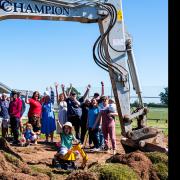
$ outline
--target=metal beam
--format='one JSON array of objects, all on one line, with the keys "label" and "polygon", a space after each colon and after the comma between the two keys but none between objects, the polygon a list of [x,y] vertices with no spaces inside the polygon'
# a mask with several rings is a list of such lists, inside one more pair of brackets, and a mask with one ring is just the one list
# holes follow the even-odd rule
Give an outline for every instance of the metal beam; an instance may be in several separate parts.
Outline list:
[{"label": "metal beam", "polygon": [[84,23],[94,23],[98,21],[103,16],[98,14],[99,7],[96,7],[96,4],[92,5],[86,5],[73,8],[74,7],[67,7],[64,5],[59,5],[54,4],[54,5],[41,2],[41,1],[20,0],[6,1],[8,0],[0,0],[0,20],[11,19],[22,19],[43,20],[51,20],[62,21],[60,20],[67,21],[76,21]]}]

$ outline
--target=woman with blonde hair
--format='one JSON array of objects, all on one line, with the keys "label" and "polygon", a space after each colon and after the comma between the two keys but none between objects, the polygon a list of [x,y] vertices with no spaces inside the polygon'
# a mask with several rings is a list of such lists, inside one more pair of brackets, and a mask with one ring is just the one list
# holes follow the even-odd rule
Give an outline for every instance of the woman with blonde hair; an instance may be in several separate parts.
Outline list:
[{"label": "woman with blonde hair", "polygon": [[56,92],[57,102],[59,109],[58,115],[58,119],[62,127],[67,121],[67,104],[65,100],[65,98],[63,93],[59,94],[58,93],[58,83],[55,84]]}]

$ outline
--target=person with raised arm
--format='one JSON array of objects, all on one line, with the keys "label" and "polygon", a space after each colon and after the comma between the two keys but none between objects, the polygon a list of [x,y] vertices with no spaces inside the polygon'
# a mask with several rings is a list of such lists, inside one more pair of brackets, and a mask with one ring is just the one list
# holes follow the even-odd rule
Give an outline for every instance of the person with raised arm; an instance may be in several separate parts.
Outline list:
[{"label": "person with raised arm", "polygon": [[104,83],[105,82],[101,81],[101,97],[104,96]]},{"label": "person with raised arm", "polygon": [[64,93],[59,94],[58,92],[58,88],[59,84],[57,83],[55,83],[56,94],[57,104],[59,109],[58,114],[58,119],[62,127],[67,121],[67,102],[66,104]]},{"label": "person with raised arm", "polygon": [[79,102],[81,103],[85,102],[85,100],[87,97],[90,90],[91,86],[89,83],[84,94],[80,99],[79,97]]},{"label": "person with raised arm", "polygon": [[62,92],[64,95],[65,100],[69,97],[66,91],[65,90],[65,85],[63,84],[61,84]]},{"label": "person with raised arm", "polygon": [[80,107],[80,103],[77,99],[77,96],[75,92],[71,91],[70,96],[68,97],[65,92],[65,88],[63,84],[62,87],[61,85],[62,89],[62,90],[65,97],[65,99],[67,103],[67,113],[68,121],[71,122],[74,127],[76,134],[76,138],[79,139],[80,139],[80,123],[81,119],[82,111]]},{"label": "person with raised arm", "polygon": [[48,142],[48,138],[50,134],[51,139],[51,143],[53,143],[54,131],[56,130],[56,126],[54,110],[52,102],[50,96],[50,94],[47,90],[44,94],[45,98],[45,100],[43,104],[42,105],[42,120],[41,133],[44,134],[45,134],[46,138],[45,142]]},{"label": "person with raised arm", "polygon": [[66,93],[68,97],[69,97],[73,87],[71,82],[70,85],[69,89],[67,89]]},{"label": "person with raised arm", "polygon": [[[38,135],[40,135],[41,131],[41,120],[42,106],[40,102],[40,93],[37,91],[34,92],[32,98],[29,99],[28,96],[28,90],[26,93],[26,97],[25,101],[27,105],[28,103],[30,106],[28,113],[28,122],[32,125],[33,129],[34,132]],[[37,144],[37,141],[36,142]]]},{"label": "person with raised arm", "polygon": [[54,106],[55,97],[55,94],[53,90],[52,86],[50,86],[50,94],[51,102]]},{"label": "person with raised arm", "polygon": [[101,81],[101,95],[100,97],[100,94],[96,92],[96,94],[95,92],[93,98],[95,98],[98,102],[98,104],[102,103],[101,97],[102,97],[104,96],[104,83],[105,82]]}]

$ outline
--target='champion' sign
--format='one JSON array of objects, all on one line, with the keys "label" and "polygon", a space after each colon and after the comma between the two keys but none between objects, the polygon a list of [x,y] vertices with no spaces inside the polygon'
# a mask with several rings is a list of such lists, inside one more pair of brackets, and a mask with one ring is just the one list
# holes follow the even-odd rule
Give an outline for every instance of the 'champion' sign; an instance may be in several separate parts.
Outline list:
[{"label": "'champion' sign", "polygon": [[70,8],[58,6],[45,5],[41,4],[29,3],[17,2],[13,2],[6,0],[0,0],[0,9],[1,9],[6,12],[11,13],[18,13],[35,14],[43,14],[58,15],[62,15],[69,16],[70,14]]}]

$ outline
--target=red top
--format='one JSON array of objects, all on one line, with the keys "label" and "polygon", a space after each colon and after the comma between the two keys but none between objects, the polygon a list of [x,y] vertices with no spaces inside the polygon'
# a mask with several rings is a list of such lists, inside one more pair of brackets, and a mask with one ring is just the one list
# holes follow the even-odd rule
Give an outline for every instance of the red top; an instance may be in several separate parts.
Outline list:
[{"label": "red top", "polygon": [[40,102],[42,105],[45,101],[45,97],[43,97],[40,101]]},{"label": "red top", "polygon": [[29,98],[29,104],[30,106],[28,114],[28,117],[33,117],[31,116],[35,115],[39,117],[41,116],[42,107],[40,102],[38,100],[34,100],[32,97],[30,100]]},{"label": "red top", "polygon": [[14,117],[19,118],[21,117],[22,103],[22,102],[18,97],[17,99],[10,102],[9,109],[9,113],[10,117]]}]

